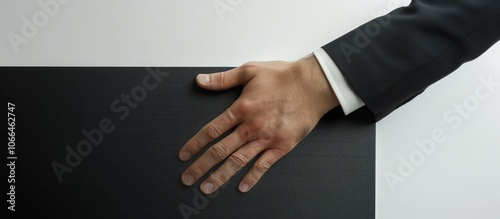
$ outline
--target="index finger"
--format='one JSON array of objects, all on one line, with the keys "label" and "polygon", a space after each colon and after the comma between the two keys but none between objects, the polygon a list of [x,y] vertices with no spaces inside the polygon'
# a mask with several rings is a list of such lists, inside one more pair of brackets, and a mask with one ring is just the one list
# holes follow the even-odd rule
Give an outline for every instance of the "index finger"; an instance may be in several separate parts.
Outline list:
[{"label": "index finger", "polygon": [[203,127],[183,146],[179,152],[178,156],[182,161],[186,161],[201,150],[208,144],[216,139],[240,122],[240,117],[233,109],[234,102],[233,105],[228,108],[221,114]]}]

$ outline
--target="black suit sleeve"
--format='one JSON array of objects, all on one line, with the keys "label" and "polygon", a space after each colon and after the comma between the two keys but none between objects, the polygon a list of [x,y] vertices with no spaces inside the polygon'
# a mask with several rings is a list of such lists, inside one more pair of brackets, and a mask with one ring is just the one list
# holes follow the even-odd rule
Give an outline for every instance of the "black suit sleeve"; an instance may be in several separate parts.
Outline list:
[{"label": "black suit sleeve", "polygon": [[334,61],[351,86],[373,113],[376,120],[379,120],[420,93],[428,86],[449,74],[466,62],[474,59],[483,53],[500,39],[500,0],[413,0],[409,6],[397,9],[386,15],[375,19],[346,34],[322,47]]}]

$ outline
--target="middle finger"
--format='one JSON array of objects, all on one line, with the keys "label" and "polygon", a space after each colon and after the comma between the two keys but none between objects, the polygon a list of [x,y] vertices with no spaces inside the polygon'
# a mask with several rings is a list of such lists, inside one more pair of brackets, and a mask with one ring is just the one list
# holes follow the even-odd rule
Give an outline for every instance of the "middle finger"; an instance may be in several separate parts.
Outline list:
[{"label": "middle finger", "polygon": [[191,186],[214,166],[226,158],[242,145],[246,143],[246,140],[241,137],[238,133],[238,130],[235,130],[225,138],[218,142],[213,145],[192,164],[190,165],[182,175],[181,180],[186,186]]}]

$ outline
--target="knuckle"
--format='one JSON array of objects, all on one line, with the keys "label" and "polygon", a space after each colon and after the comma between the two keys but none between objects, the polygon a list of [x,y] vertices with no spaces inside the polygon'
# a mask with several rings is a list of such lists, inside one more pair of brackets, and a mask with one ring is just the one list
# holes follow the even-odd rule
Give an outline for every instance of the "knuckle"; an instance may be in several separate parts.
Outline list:
[{"label": "knuckle", "polygon": [[237,152],[234,152],[228,159],[229,163],[230,162],[237,167],[240,168],[244,167],[248,162],[249,161],[248,157],[247,157],[241,153]]},{"label": "knuckle", "polygon": [[282,146],[277,148],[281,148],[284,150],[281,150],[283,154],[285,154],[292,150],[295,146],[297,144],[291,139],[287,139],[283,140],[283,141],[281,145],[278,146]]},{"label": "knuckle", "polygon": [[224,84],[226,78],[226,74],[223,72],[214,74],[213,73],[214,79],[215,82],[220,84]]},{"label": "knuckle", "polygon": [[227,177],[226,177],[219,171],[215,171],[217,172],[214,172],[211,176],[214,181],[219,185],[220,185],[227,181]]},{"label": "knuckle", "polygon": [[242,100],[236,105],[235,110],[234,110],[236,114],[241,115],[245,115],[253,111],[255,105],[254,101],[247,99],[243,99],[245,100]]},{"label": "knuckle", "polygon": [[210,153],[213,158],[218,161],[225,159],[227,156],[228,155],[227,152],[226,148],[220,143],[216,143],[218,144],[213,145],[209,150]]},{"label": "knuckle", "polygon": [[272,139],[273,139],[274,135],[274,131],[272,130],[262,130],[259,135],[260,139],[268,141]]},{"label": "knuckle", "polygon": [[241,126],[241,128],[239,131],[240,136],[241,136],[245,139],[251,139],[256,136],[260,137],[261,131],[264,126],[264,122],[261,120],[256,119],[252,119]]},{"label": "knuckle", "polygon": [[214,124],[210,123],[205,126],[205,134],[211,139],[209,140],[214,140],[220,136],[220,132],[219,130]]},{"label": "knuckle", "polygon": [[200,176],[204,174],[203,170],[201,168],[198,163],[193,163],[192,167],[191,170],[192,168],[192,173],[194,173],[196,175]]},{"label": "knuckle", "polygon": [[262,172],[262,173],[267,171],[271,166],[269,162],[265,161],[257,161],[255,164],[256,169],[260,172]]},{"label": "knuckle", "polygon": [[240,67],[243,71],[247,71],[251,69],[257,65],[257,62],[253,61],[249,61],[251,62],[247,62],[240,66]]},{"label": "knuckle", "polygon": [[226,120],[231,124],[236,124],[239,116],[237,112],[236,113],[234,109],[230,107],[230,108],[227,109],[225,114],[226,116]]},{"label": "knuckle", "polygon": [[194,151],[198,152],[199,151],[203,148],[198,141],[194,141],[191,145],[191,147]]},{"label": "knuckle", "polygon": [[250,183],[251,184],[256,184],[259,180],[260,179],[256,174],[255,172],[249,172],[248,176],[248,180]]},{"label": "knuckle", "polygon": [[282,156],[288,152],[292,150],[297,143],[297,140],[288,136],[283,136],[278,135],[274,136],[273,142],[276,142],[275,146],[273,148],[277,149],[274,152],[278,155]]},{"label": "knuckle", "polygon": [[257,119],[253,119],[249,121],[248,121],[246,125],[246,127],[249,131],[254,132],[259,131],[263,128],[264,124],[265,123],[261,120]]}]

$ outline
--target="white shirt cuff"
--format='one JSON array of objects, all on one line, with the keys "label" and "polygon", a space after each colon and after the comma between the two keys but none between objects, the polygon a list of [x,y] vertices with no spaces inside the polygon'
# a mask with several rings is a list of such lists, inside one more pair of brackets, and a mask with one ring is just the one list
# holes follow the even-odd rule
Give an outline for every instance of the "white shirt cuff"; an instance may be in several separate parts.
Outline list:
[{"label": "white shirt cuff", "polygon": [[338,99],[343,111],[345,115],[349,114],[365,105],[363,101],[359,97],[353,90],[348,83],[334,62],[326,52],[321,48],[313,52],[321,67],[333,90]]}]

